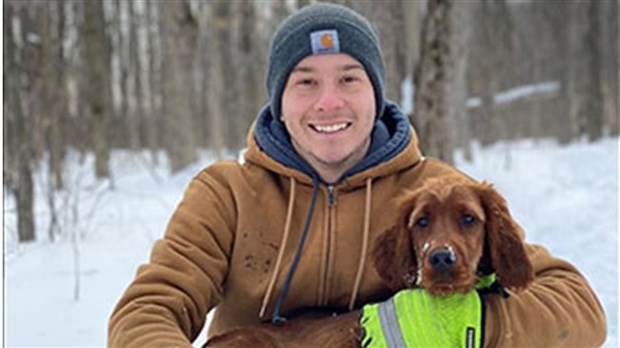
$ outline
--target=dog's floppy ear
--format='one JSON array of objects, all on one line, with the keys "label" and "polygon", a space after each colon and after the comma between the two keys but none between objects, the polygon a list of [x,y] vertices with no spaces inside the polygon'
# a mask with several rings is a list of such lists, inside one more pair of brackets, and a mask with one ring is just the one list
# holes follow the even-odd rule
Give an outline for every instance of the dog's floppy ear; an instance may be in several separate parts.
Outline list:
[{"label": "dog's floppy ear", "polygon": [[501,285],[507,288],[517,290],[525,288],[533,279],[533,269],[525,251],[523,241],[523,237],[517,224],[512,218],[509,212],[505,199],[493,188],[491,184],[485,182],[479,185],[480,198],[485,211],[486,219],[486,230],[489,247],[491,262]]},{"label": "dog's floppy ear", "polygon": [[412,287],[415,282],[417,271],[416,261],[413,249],[413,244],[410,235],[410,230],[408,227],[410,215],[413,209],[413,197],[408,195],[411,199],[406,201],[404,200],[400,203],[401,209],[397,223],[379,236],[376,241],[372,253],[375,268],[388,287],[395,292],[402,289]]}]

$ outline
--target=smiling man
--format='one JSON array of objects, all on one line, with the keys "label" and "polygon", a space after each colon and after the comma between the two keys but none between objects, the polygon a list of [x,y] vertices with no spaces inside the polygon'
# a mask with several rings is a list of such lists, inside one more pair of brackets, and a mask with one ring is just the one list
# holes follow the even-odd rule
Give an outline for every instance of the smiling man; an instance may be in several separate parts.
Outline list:
[{"label": "smiling man", "polygon": [[[266,83],[270,101],[259,113],[249,133],[244,163],[221,161],[206,167],[191,181],[168,226],[164,237],[155,244],[149,263],[140,267],[136,276],[114,310],[110,319],[108,343],[111,347],[190,347],[204,326],[206,314],[215,309],[208,336],[220,334],[237,327],[262,322],[280,323],[287,318],[317,310],[342,312],[387,299],[393,295],[368,259],[371,244],[382,232],[393,227],[401,217],[395,199],[406,190],[414,189],[430,178],[465,176],[447,164],[421,157],[414,129],[397,105],[383,99],[385,78],[383,60],[377,31],[363,16],[340,5],[312,4],[294,14],[283,22],[272,38]],[[551,256],[543,247],[528,245],[527,250],[536,276],[531,288],[506,299],[489,295],[469,306],[454,305],[465,318],[483,318],[467,328],[468,341],[487,346],[598,346],[605,339],[605,318],[600,304],[584,278],[571,264]],[[404,335],[446,336],[431,319],[438,314],[421,307],[415,309],[416,318],[429,325],[409,325]],[[377,324],[365,328],[364,344],[384,342],[380,317],[368,321]],[[467,296],[477,300],[475,291]]]}]

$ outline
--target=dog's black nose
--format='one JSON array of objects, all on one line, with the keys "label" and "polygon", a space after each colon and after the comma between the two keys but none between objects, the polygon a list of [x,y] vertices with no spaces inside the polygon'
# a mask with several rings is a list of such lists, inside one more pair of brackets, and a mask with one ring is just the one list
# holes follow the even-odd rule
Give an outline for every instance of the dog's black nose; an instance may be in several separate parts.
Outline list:
[{"label": "dog's black nose", "polygon": [[438,249],[431,252],[429,256],[429,261],[431,266],[437,271],[445,271],[450,269],[454,264],[456,260],[456,256],[452,250],[448,248],[441,248],[443,249]]}]

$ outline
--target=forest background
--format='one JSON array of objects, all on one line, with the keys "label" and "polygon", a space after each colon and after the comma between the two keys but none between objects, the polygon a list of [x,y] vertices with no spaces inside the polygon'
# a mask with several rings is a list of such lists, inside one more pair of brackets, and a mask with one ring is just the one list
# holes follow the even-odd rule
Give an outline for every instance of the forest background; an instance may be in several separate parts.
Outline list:
[{"label": "forest background", "polygon": [[[267,102],[264,80],[269,39],[279,22],[292,11],[313,1],[303,0],[203,0],[5,0],[2,7],[3,29],[3,207],[5,262],[9,259],[12,294],[9,315],[14,343],[50,342],[49,332],[57,332],[57,342],[67,342],[68,334],[46,326],[54,322],[38,311],[68,314],[80,307],[74,323],[89,322],[88,315],[105,316],[155,238],[159,237],[188,179],[209,160],[236,157],[246,144],[246,134],[259,109]],[[579,147],[587,143],[616,153],[619,128],[619,6],[617,0],[465,0],[367,1],[332,1],[347,5],[370,18],[380,32],[388,76],[387,97],[402,104],[418,131],[424,153],[452,163],[456,153],[462,169],[475,162],[481,148],[504,153],[501,166],[520,173],[499,184],[518,192],[515,207],[533,195],[543,208],[528,232],[553,247],[551,239],[563,236],[566,250],[579,249],[577,261],[594,280],[610,313],[610,346],[616,346],[617,288],[609,287],[607,280],[617,284],[617,246],[606,245],[617,239],[617,208],[617,185],[601,178],[618,166],[589,150],[561,156],[567,163],[560,165],[545,156],[549,142]],[[88,261],[113,264],[113,271],[97,289],[89,289],[87,279],[107,272],[88,266]],[[540,149],[523,158],[506,144],[524,139]],[[74,307],[54,299],[60,283],[73,288]],[[548,228],[553,220],[580,220],[588,221],[574,230]],[[552,191],[535,184],[542,169],[554,171]],[[75,282],[60,278],[68,271],[51,270],[57,263],[74,264]],[[127,173],[136,165],[146,174],[127,184]],[[579,187],[566,186],[568,174],[584,175]],[[562,206],[597,201],[591,212]],[[91,294],[92,309],[83,293],[105,292],[107,302]],[[91,325],[103,337],[103,319],[97,317]],[[103,341],[89,331],[84,340],[98,346]],[[142,190],[144,196],[129,197],[126,186]],[[110,210],[127,217],[105,223]],[[133,243],[145,230],[148,242]],[[576,189],[584,194],[568,199],[565,195]],[[592,261],[592,251],[608,250]],[[35,333],[30,325],[38,318],[41,323]],[[478,176],[487,178],[493,170],[487,168]],[[588,236],[597,242],[588,244],[579,239]],[[58,302],[52,311],[43,305]],[[166,204],[152,197],[164,195]],[[549,213],[555,202],[558,213]],[[169,191],[161,186],[175,183]],[[23,272],[26,264],[35,271]]]},{"label": "forest background", "polygon": [[[52,215],[47,234],[51,242],[67,234],[62,222],[67,175],[65,165],[68,152],[94,156],[93,166],[98,180],[112,190],[115,182],[109,166],[111,152],[118,149],[150,154],[147,165],[157,166],[165,155],[171,174],[197,162],[199,149],[210,149],[218,158],[233,157],[246,145],[246,134],[258,110],[266,103],[264,78],[269,40],[278,23],[290,13],[312,0],[235,1],[53,0],[11,0],[3,2],[3,193],[15,199],[19,242],[35,241],[33,175],[44,164],[47,172],[46,201]],[[486,146],[504,140],[553,138],[562,144],[584,138],[591,141],[618,134],[618,39],[618,1],[577,0],[569,1],[498,0],[356,1],[331,1],[344,4],[367,16],[379,29],[386,61],[387,98],[401,103],[419,132],[424,153],[451,162],[455,149],[470,157],[473,142]]]}]

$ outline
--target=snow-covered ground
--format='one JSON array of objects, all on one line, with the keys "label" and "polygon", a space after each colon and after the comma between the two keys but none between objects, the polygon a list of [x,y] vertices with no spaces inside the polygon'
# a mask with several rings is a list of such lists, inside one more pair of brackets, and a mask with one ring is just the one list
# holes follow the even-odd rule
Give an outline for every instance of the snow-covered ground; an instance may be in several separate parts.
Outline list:
[{"label": "snow-covered ground", "polygon": [[[53,244],[48,239],[49,211],[45,203],[45,182],[40,176],[36,182],[37,205],[36,212],[38,243],[16,244],[14,202],[10,197],[4,197],[5,272],[5,347],[100,347],[106,345],[107,320],[114,305],[132,278],[138,265],[147,260],[152,243],[163,234],[167,221],[179,200],[188,181],[200,168],[212,160],[204,153],[200,163],[172,177],[166,172],[164,159],[159,167],[151,168],[149,155],[118,152],[112,157],[114,182],[98,184],[92,178],[90,157],[81,166],[75,154],[70,160],[73,165],[67,175],[68,189],[59,207],[66,236]],[[546,245],[553,254],[571,261],[585,274],[599,296],[607,312],[609,335],[605,347],[617,347],[618,225],[618,139],[607,139],[593,144],[578,142],[562,148],[551,141],[527,141],[497,145],[487,148],[474,148],[475,163],[458,160],[456,166],[478,179],[491,181],[508,200],[512,213],[525,229],[529,241]],[[80,217],[75,223],[72,213]]]}]

